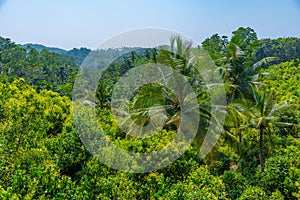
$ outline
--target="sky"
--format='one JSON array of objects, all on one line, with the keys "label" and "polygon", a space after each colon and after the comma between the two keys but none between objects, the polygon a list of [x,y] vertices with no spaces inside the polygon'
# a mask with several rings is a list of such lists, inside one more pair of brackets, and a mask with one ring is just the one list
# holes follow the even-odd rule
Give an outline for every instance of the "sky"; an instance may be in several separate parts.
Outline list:
[{"label": "sky", "polygon": [[93,49],[106,40],[120,33],[144,27],[155,27],[173,30],[186,35],[199,43],[199,44],[205,39],[216,33],[229,36],[235,30],[239,27],[250,27],[254,29],[260,38],[270,38],[287,37],[291,36],[300,37],[300,0],[89,0],[85,1],[81,0],[0,0],[0,36],[9,38],[13,41],[20,44],[29,43],[37,43],[52,47],[57,47],[67,49],[85,47]]}]

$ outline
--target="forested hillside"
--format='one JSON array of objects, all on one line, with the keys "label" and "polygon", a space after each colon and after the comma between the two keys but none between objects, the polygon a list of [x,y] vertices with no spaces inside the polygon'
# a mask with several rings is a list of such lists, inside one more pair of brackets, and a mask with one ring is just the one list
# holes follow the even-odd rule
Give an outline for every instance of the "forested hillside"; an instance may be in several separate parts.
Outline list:
[{"label": "forested hillside", "polygon": [[[195,91],[200,117],[199,127],[191,147],[177,160],[167,167],[147,173],[131,173],[115,170],[104,165],[91,154],[83,144],[74,125],[72,95],[73,85],[81,63],[91,51],[85,48],[77,49],[60,53],[50,51],[46,48],[38,50],[32,46],[18,46],[8,38],[0,38],[0,199],[269,199],[273,200],[288,199],[300,199],[300,88],[300,38],[259,39],[254,29],[241,27],[234,31],[231,38],[215,34],[203,41],[201,45],[196,47],[176,36],[171,38],[169,47],[152,48],[144,49],[124,48],[125,54],[119,57],[104,71],[97,88],[95,106],[100,125],[108,138],[121,148],[125,150],[139,153],[156,151],[169,143],[175,135],[181,121],[180,104],[170,89],[154,83],[139,88],[131,99],[129,106],[134,123],[145,126],[153,119],[161,119],[160,111],[164,107],[166,123],[152,138],[136,138],[127,134],[118,127],[111,110],[112,91],[120,77],[140,65],[155,63],[169,66],[184,77]],[[210,94],[198,69],[202,67],[194,57],[201,54],[205,50],[216,66],[215,74],[223,80],[226,94],[226,118],[222,128],[222,135],[210,153],[205,158],[199,157],[199,150],[206,132],[214,115],[210,103]],[[106,49],[104,54],[109,58],[120,54],[119,49]]]},{"label": "forested hillside", "polygon": [[78,65],[73,57],[67,57],[58,53],[50,52],[46,49],[39,51],[32,47],[24,48],[15,44],[8,39],[0,38],[0,62],[1,70],[0,74],[2,79],[7,79],[11,82],[15,78],[24,78],[26,83],[34,87],[38,92],[42,90],[50,90],[58,92],[62,95],[69,95],[72,90],[72,81],[78,69]]}]

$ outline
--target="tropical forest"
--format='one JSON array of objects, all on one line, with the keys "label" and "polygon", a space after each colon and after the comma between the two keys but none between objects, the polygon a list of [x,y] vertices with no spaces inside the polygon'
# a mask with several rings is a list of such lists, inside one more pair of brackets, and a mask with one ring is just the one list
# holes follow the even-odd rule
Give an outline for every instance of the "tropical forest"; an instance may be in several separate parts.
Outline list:
[{"label": "tropical forest", "polygon": [[[255,30],[249,27],[241,27],[234,30],[230,36],[215,34],[196,45],[178,35],[171,36],[169,44],[150,48],[128,47],[93,50],[84,47],[67,50],[35,44],[17,44],[9,38],[0,37],[0,199],[6,200],[55,199],[104,199],[110,200],[133,199],[181,200],[191,199],[202,200],[241,199],[295,200],[300,199],[300,44],[300,38],[294,37],[272,38],[259,38]],[[138,70],[140,66],[155,66],[161,66],[160,70],[164,71],[163,66],[167,66],[191,87],[194,107],[186,105],[173,88],[183,93],[189,89],[182,88],[172,79],[166,81],[170,87],[155,82],[147,83],[137,88],[131,95],[127,103],[130,119],[120,117],[127,132],[121,126],[115,115],[116,97],[113,92],[119,90],[124,97],[131,86],[118,83],[131,71]],[[100,140],[86,146],[85,140],[96,137],[89,128],[83,128],[89,124],[75,125],[89,119],[89,112],[93,112],[97,117],[96,123],[101,127],[106,139],[124,151],[140,154],[158,151],[176,138],[190,143],[187,148],[184,144],[173,145],[172,154],[186,148],[178,158],[169,162],[167,155],[162,158],[157,169],[147,170],[133,162],[128,170],[119,170],[102,162],[99,155],[120,165],[128,161],[125,156],[101,147]],[[92,65],[95,69],[105,63],[109,63],[96,84],[96,88],[91,96],[84,88],[91,83],[87,80],[76,83],[84,72],[81,66]],[[219,90],[215,90],[208,84],[202,69],[204,65],[210,66],[210,73],[219,80],[224,96]],[[160,128],[152,130],[151,137],[135,137],[142,133],[149,124],[158,124]],[[209,129],[218,136],[208,150],[204,146]],[[221,99],[217,102],[226,102],[217,109],[212,103],[212,89]],[[183,107],[194,114],[198,120],[184,117]],[[197,127],[190,142],[190,127]],[[126,78],[131,82],[139,79],[137,74],[132,79]],[[150,165],[154,163],[153,159],[145,158]],[[225,118],[219,121],[221,110]],[[99,154],[92,153],[99,148]],[[86,113],[74,112],[86,110]],[[99,75],[91,72],[91,76]]]}]

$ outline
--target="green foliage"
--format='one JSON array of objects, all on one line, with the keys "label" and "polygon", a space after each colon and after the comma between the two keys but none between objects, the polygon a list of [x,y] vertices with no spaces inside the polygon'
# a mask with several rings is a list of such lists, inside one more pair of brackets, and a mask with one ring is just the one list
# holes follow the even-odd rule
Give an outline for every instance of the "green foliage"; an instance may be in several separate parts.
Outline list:
[{"label": "green foliage", "polygon": [[266,164],[266,168],[265,173],[261,174],[258,170],[257,175],[257,183],[263,188],[265,188],[266,194],[271,195],[278,190],[283,196],[284,194],[285,199],[297,199],[299,194],[300,166],[299,157],[300,153],[299,146],[299,141],[290,137],[289,139],[291,143],[287,148],[282,150],[277,156],[267,159]]},{"label": "green foliage", "polygon": [[268,39],[264,39],[261,41],[262,45],[259,48],[256,54],[256,60],[259,60],[265,57],[276,57],[277,59],[265,64],[264,67],[266,67],[284,62],[293,60],[299,58],[300,44],[300,39],[295,37],[286,37],[288,38]]},{"label": "green foliage", "polygon": [[198,169],[191,173],[189,177],[183,182],[181,182],[171,187],[167,194],[163,195],[161,199],[227,199],[226,196],[226,192],[225,187],[221,179],[212,175],[210,175],[209,170],[204,166],[202,166],[198,168]]},{"label": "green foliage", "polygon": [[283,195],[281,194],[279,190],[274,191],[276,192],[272,192],[272,195],[268,198],[271,200],[284,200],[285,199]]},{"label": "green foliage", "polygon": [[[299,60],[299,38],[283,38],[271,40],[258,40],[254,29],[242,27],[234,31],[230,40],[225,36],[214,35],[203,42],[201,47],[194,48],[191,44],[176,36],[172,37],[169,50],[164,47],[152,49],[127,48],[92,51],[84,48],[54,53],[51,49],[37,50],[31,47],[21,47],[6,39],[0,38],[0,199],[275,199],[300,199],[300,189],[299,94],[300,67]],[[178,100],[172,92],[158,84],[150,84],[140,87],[131,98],[129,109],[130,114],[140,126],[147,124],[150,118],[150,108],[156,111],[167,107],[166,116],[171,119],[160,130],[153,130],[154,136],[150,138],[136,138],[123,132],[118,125],[110,110],[111,92],[119,78],[136,66],[152,63],[161,63],[171,67],[186,78],[196,92],[200,109],[201,120],[198,133],[192,147],[185,152],[178,160],[166,167],[156,171],[140,174],[133,174],[110,169],[91,155],[83,144],[74,126],[73,120],[84,120],[84,118],[74,119],[72,115],[72,102],[66,96],[71,94],[78,67],[89,53],[97,55],[91,60],[101,67],[108,63],[112,63],[103,73],[96,92],[96,112],[99,116],[98,121],[106,135],[114,144],[125,150],[138,153],[151,152],[165,147],[174,137],[179,126],[180,118]],[[202,49],[206,50],[218,67],[219,74],[224,80],[228,99],[230,103],[222,137],[205,159],[198,159],[197,154],[212,115],[209,103],[210,98],[200,73],[201,63],[194,62],[193,56],[202,56]],[[117,159],[119,163],[127,161],[122,155],[108,155],[109,158]],[[93,108],[75,101],[74,106],[78,103],[89,111]],[[289,103],[287,109],[283,102]],[[266,168],[257,167],[264,164]],[[84,98],[86,94],[78,94]],[[87,114],[81,117],[91,117]]]},{"label": "green foliage", "polygon": [[[50,91],[43,91],[39,94],[32,88],[24,83],[22,78],[11,83],[0,83],[0,90],[1,98],[0,105],[1,115],[0,138],[0,154],[1,158],[0,183],[2,187],[0,196],[6,199],[14,198],[18,199],[55,198],[65,198],[73,193],[70,188],[74,187],[70,177],[61,174],[65,166],[61,166],[62,162],[71,155],[67,150],[63,152],[61,144],[62,140],[53,147],[53,139],[63,138],[61,134],[66,134],[65,125],[70,114],[70,107],[71,103],[69,99],[65,97],[60,97],[57,93]],[[77,154],[71,159],[69,159],[69,164],[81,159]],[[76,148],[81,147],[78,151],[84,152],[82,144],[73,142]],[[48,144],[52,144],[53,149],[47,148]],[[73,151],[74,155],[79,152]]]},{"label": "green foliage", "polygon": [[245,101],[241,103],[232,103],[230,106],[238,112],[246,122],[245,128],[252,129],[256,129],[259,140],[260,158],[260,162],[262,173],[264,170],[264,164],[265,160],[264,149],[264,135],[270,135],[272,132],[273,126],[276,122],[280,124],[284,122],[278,122],[278,118],[280,111],[287,107],[287,103],[283,102],[280,104],[274,104],[273,99],[273,92],[262,88],[257,88],[253,86],[252,89],[253,98],[256,102],[254,104],[248,101]]},{"label": "green foliage", "polygon": [[204,50],[206,50],[215,62],[222,77],[225,83],[225,88],[227,93],[228,101],[230,102],[236,99],[245,98],[252,100],[251,89],[250,85],[257,80],[256,76],[258,71],[263,64],[275,59],[271,57],[266,57],[256,61],[255,59],[255,55],[260,45],[260,41],[258,40],[256,32],[252,29],[248,27],[247,28],[241,27],[232,33],[233,35],[229,42],[227,41],[227,37],[223,36],[213,35],[212,37],[207,39],[202,43]]},{"label": "green foliage", "polygon": [[238,172],[234,171],[225,171],[225,172],[221,177],[225,185],[228,196],[231,199],[236,199],[240,197],[240,196],[247,187],[249,187],[249,185],[247,183],[247,179],[242,175]]},{"label": "green foliage", "polygon": [[275,92],[275,101],[277,102],[288,101],[291,106],[287,109],[281,115],[281,120],[286,123],[281,125],[276,131],[281,135],[286,135],[291,134],[296,137],[299,137],[300,111],[299,102],[300,94],[300,90],[298,86],[300,81],[300,68],[299,59],[294,61],[286,62],[276,65],[272,66],[268,69],[264,70],[264,76],[260,78],[267,87],[273,89]]},{"label": "green foliage", "polygon": [[225,171],[229,170],[231,165],[235,165],[237,164],[238,156],[235,152],[235,149],[231,147],[222,139],[221,140],[212,150],[207,156],[203,159],[205,164],[209,166],[210,172],[214,175],[221,176]]},{"label": "green foliage", "polygon": [[300,65],[299,60],[295,60],[293,61],[280,63],[280,64],[272,66],[267,69],[263,71],[261,79],[266,86],[275,90],[276,96],[276,101],[279,102],[287,100],[291,101],[295,103],[299,103],[297,101],[299,98],[300,91],[299,87],[297,87],[300,80]]},{"label": "green foliage", "polygon": [[262,189],[258,187],[251,186],[245,190],[240,197],[239,200],[263,200],[268,199],[267,195],[266,194]]},{"label": "green foliage", "polygon": [[217,34],[215,34],[209,38],[205,39],[202,43],[202,47],[210,54],[211,58],[215,61],[217,66],[219,66],[222,64],[222,60],[225,55],[226,49],[227,43],[228,45],[228,40],[226,36],[222,36],[222,37]]},{"label": "green foliage", "polygon": [[0,78],[7,77],[11,82],[15,78],[24,78],[25,82],[33,86],[39,92],[45,89],[52,90],[58,92],[62,95],[70,96],[73,87],[72,83],[74,80],[74,73],[76,73],[78,66],[72,57],[67,57],[58,53],[50,52],[46,49],[41,50],[40,52],[35,49],[30,47],[25,49],[10,42],[10,40],[1,38],[0,43]]}]

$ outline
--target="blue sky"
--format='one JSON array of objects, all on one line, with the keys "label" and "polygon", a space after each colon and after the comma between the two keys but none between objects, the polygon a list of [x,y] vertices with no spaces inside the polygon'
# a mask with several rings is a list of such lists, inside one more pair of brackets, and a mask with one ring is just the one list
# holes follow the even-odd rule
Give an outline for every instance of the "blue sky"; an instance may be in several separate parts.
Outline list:
[{"label": "blue sky", "polygon": [[206,38],[215,33],[230,36],[232,31],[241,26],[249,26],[255,30],[260,38],[273,38],[291,36],[300,37],[300,5],[299,0],[105,0],[90,0],[86,1],[80,0],[0,0],[0,36],[9,38],[18,43],[27,43],[29,42],[70,49],[74,47],[82,47],[94,48],[105,40],[118,33],[144,27],[160,27],[175,30],[189,36],[200,43]]}]

